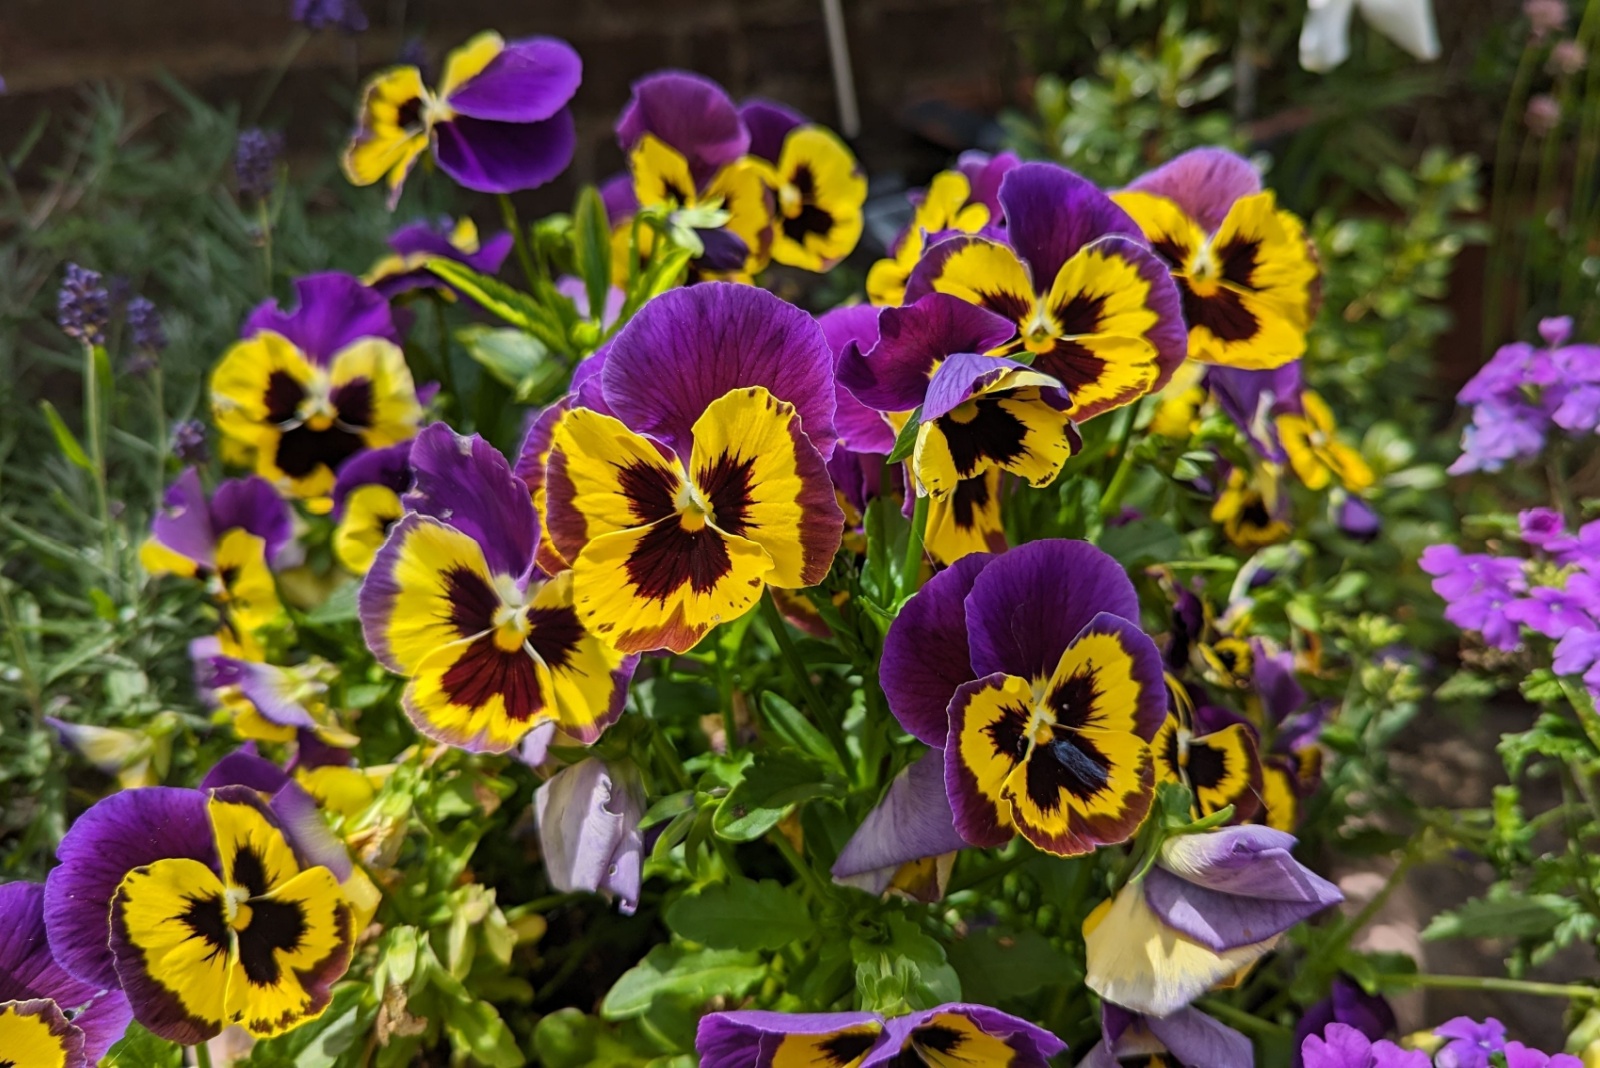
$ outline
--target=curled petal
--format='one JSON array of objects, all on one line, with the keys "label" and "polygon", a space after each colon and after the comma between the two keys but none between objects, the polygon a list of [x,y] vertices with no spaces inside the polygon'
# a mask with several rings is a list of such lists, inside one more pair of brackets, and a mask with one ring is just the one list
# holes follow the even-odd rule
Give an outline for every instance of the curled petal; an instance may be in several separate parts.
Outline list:
[{"label": "curled petal", "polygon": [[968,844],[955,830],[949,798],[945,789],[942,752],[932,749],[896,776],[880,802],[867,816],[840,853],[831,871],[835,880],[879,895],[888,887],[897,869],[903,864],[960,850]]}]

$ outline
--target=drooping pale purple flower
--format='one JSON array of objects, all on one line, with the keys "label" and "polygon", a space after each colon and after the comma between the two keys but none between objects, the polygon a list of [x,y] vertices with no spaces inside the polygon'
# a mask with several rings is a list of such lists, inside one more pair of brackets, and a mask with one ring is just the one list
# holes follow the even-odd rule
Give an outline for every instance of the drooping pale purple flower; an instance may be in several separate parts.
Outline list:
[{"label": "drooping pale purple flower", "polygon": [[1365,500],[1353,494],[1347,494],[1338,506],[1336,514],[1336,523],[1341,533],[1355,541],[1370,542],[1376,539],[1381,529],[1382,524],[1381,517]]},{"label": "drooping pale purple flower", "polygon": [[1437,1037],[1449,1040],[1435,1055],[1435,1068],[1490,1068],[1490,1055],[1504,1049],[1506,1038],[1505,1026],[1493,1016],[1478,1022],[1462,1015],[1435,1028],[1434,1033]]},{"label": "drooping pale purple flower", "polygon": [[1359,984],[1344,975],[1335,976],[1328,996],[1306,1009],[1296,1026],[1293,1068],[1300,1068],[1304,1063],[1302,1050],[1308,1036],[1323,1035],[1328,1026],[1336,1023],[1350,1026],[1372,1041],[1383,1039],[1395,1031],[1397,1025],[1395,1016],[1385,997],[1366,993]]},{"label": "drooping pale purple flower", "polygon": [[244,130],[239,134],[235,149],[234,166],[238,191],[243,196],[261,199],[270,195],[276,182],[278,162],[284,148],[284,138],[282,132],[255,127]]},{"label": "drooping pale purple flower", "polygon": [[645,809],[644,786],[634,765],[587,759],[563,769],[536,790],[534,809],[545,867],[552,885],[562,892],[591,891],[617,898],[619,911],[631,915],[639,903],[642,880],[643,840],[639,825]]},{"label": "drooping pale purple flower", "polygon": [[334,28],[348,34],[363,33],[369,26],[368,20],[358,0],[293,0],[290,16],[310,30],[316,31],[326,28]]},{"label": "drooping pale purple flower", "polygon": [[1101,1010],[1102,1040],[1078,1063],[1078,1068],[1118,1068],[1123,1065],[1172,1063],[1187,1068],[1255,1068],[1254,1049],[1246,1037],[1194,1008],[1185,1008],[1165,1017],[1141,1016],[1106,1001]]},{"label": "drooping pale purple flower", "polygon": [[64,969],[51,952],[44,919],[45,887],[40,884],[16,882],[0,886],[0,1029],[16,1035],[19,1021],[6,1028],[5,1016],[31,1017],[43,1025],[52,1054],[60,1059],[37,1062],[59,1064],[66,1068],[94,1068],[124,1033],[133,1016],[122,990],[80,980]]},{"label": "drooping pale purple flower", "polygon": [[837,858],[831,872],[836,882],[856,887],[874,895],[883,894],[903,864],[958,851],[969,845],[955,829],[954,818],[944,780],[944,754],[933,748],[895,777],[879,804],[868,814]]},{"label": "drooping pale purple flower", "polygon": [[872,1012],[793,1014],[764,1011],[718,1012],[701,1017],[695,1042],[701,1068],[771,1068],[775,1064],[857,1064],[861,1068],[892,1068],[908,1064],[957,1063],[1005,1065],[1009,1068],[1047,1068],[1050,1059],[1065,1050],[1065,1043],[1033,1024],[983,1005],[951,1003],[889,1019]]},{"label": "drooping pale purple flower", "polygon": [[87,345],[103,344],[110,316],[110,298],[100,273],[83,267],[75,263],[68,263],[57,296],[57,322],[60,329],[70,337]]},{"label": "drooping pale purple flower", "polygon": [[1312,1034],[1304,1039],[1300,1051],[1303,1068],[1430,1068],[1429,1055],[1419,1050],[1406,1051],[1386,1040],[1374,1042],[1355,1027],[1342,1023],[1330,1023],[1321,1035]]}]

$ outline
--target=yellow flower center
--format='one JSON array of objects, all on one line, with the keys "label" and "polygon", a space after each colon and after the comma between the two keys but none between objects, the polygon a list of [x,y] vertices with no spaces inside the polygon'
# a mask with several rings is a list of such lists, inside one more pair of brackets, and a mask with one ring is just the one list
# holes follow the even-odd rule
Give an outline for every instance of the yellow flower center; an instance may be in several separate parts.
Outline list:
[{"label": "yellow flower center", "polygon": [[1052,347],[1054,340],[1059,335],[1059,327],[1053,320],[1043,303],[1039,301],[1036,305],[1033,315],[1023,328],[1022,333],[1025,346],[1031,351],[1036,352],[1046,351]]},{"label": "yellow flower center", "polygon": [[515,581],[509,576],[496,576],[495,584],[501,603],[494,613],[495,642],[498,647],[506,651],[513,651],[522,647],[532,627],[527,615],[523,592],[517,588]]},{"label": "yellow flower center", "polygon": [[679,514],[681,527],[687,531],[698,531],[708,524],[715,522],[715,513],[711,504],[697,486],[689,479],[685,478],[681,483],[674,500],[674,506]]},{"label": "yellow flower center", "polygon": [[225,890],[223,900],[225,917],[228,924],[234,931],[243,930],[248,927],[252,917],[252,910],[247,902],[250,895],[247,889],[239,887],[229,887]]},{"label": "yellow flower center", "polygon": [[1201,245],[1190,259],[1185,271],[1190,287],[1198,296],[1211,296],[1219,287],[1221,270],[1209,242]]},{"label": "yellow flower center", "polygon": [[797,186],[791,182],[787,182],[778,189],[778,198],[781,211],[786,218],[792,218],[798,216],[804,206],[803,194]]},{"label": "yellow flower center", "polygon": [[329,429],[338,419],[338,411],[332,399],[332,384],[326,375],[319,374],[304,385],[305,395],[297,409],[297,415],[300,421],[311,429],[318,431]]}]

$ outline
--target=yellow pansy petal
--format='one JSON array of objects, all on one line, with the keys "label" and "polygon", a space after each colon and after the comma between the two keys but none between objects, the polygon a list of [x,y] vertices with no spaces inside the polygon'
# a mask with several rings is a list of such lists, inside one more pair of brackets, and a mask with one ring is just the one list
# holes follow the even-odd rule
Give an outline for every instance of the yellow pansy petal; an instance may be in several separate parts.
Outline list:
[{"label": "yellow pansy petal", "polygon": [[746,157],[728,165],[717,172],[700,197],[702,202],[716,198],[721,198],[723,209],[729,213],[726,229],[744,240],[749,250],[745,265],[745,273],[753,273],[765,267],[770,257],[774,222],[771,196],[763,179],[763,170]]},{"label": "yellow pansy petal", "polygon": [[413,515],[403,520],[369,573],[362,588],[361,611],[364,631],[370,647],[385,666],[403,675],[415,674],[423,660],[440,648],[491,631],[500,599],[480,546],[471,537],[432,518]]},{"label": "yellow pansy petal", "polygon": [[155,576],[173,574],[185,577],[194,577],[199,569],[199,562],[189,559],[152,538],[141,543],[139,554],[140,565],[149,574]]},{"label": "yellow pansy petal", "polygon": [[770,1068],[857,1068],[877,1043],[881,1029],[879,1025],[865,1024],[821,1034],[790,1033],[781,1036],[772,1055]]},{"label": "yellow pansy petal", "polygon": [[315,377],[315,371],[291,341],[274,332],[264,331],[231,345],[211,373],[210,388],[213,418],[220,433],[244,445],[261,448],[276,442],[280,425],[294,418],[306,385]]},{"label": "yellow pansy petal", "polygon": [[416,67],[402,66],[375,74],[365,85],[357,109],[357,131],[340,160],[346,177],[354,185],[367,186],[386,178],[391,189],[398,189],[408,172],[429,145],[423,114],[426,107],[426,91]]},{"label": "yellow pansy petal", "polygon": [[550,702],[553,688],[549,670],[524,647],[509,650],[500,646],[492,633],[437,649],[420,662],[403,696],[404,708],[417,729],[432,739],[475,752],[505,752],[518,743],[539,722],[553,718]]},{"label": "yellow pansy petal", "polygon": [[1001,470],[994,467],[985,474],[957,483],[954,492],[941,499],[930,498],[924,548],[937,564],[947,566],[972,553],[1005,551],[1006,543],[1001,507]]},{"label": "yellow pansy petal", "polygon": [[377,338],[363,338],[335,354],[329,365],[329,378],[340,424],[360,432],[364,444],[373,448],[395,444],[413,437],[422,417],[422,410],[416,399],[415,384],[401,348],[386,340]]},{"label": "yellow pansy petal", "polygon": [[1074,418],[1082,419],[1132,401],[1150,391],[1160,376],[1159,352],[1146,336],[1161,320],[1150,304],[1152,289],[1139,264],[1121,253],[1121,244],[1105,243],[1083,248],[1060,268],[1044,301],[1045,314],[1036,339],[1025,329],[1023,338],[1038,355],[1034,366],[1058,379],[1072,394]]},{"label": "yellow pansy petal", "polygon": [[935,291],[949,294],[997,313],[1024,327],[1034,319],[1037,299],[1027,270],[1014,251],[999,242],[975,238],[957,240],[961,243],[944,255],[929,283]]},{"label": "yellow pansy petal", "polygon": [[786,136],[777,166],[779,207],[772,250],[772,259],[787,265],[818,272],[828,270],[854,250],[863,229],[862,207],[867,193],[867,181],[849,148],[831,131],[815,125],[798,127]]},{"label": "yellow pansy petal", "polygon": [[696,205],[696,186],[686,157],[653,135],[646,133],[629,153],[629,169],[632,176],[634,195],[640,207],[650,207],[672,203],[682,207]]},{"label": "yellow pansy petal", "polygon": [[224,884],[232,888],[248,890],[251,897],[260,896],[299,873],[300,864],[283,833],[258,805],[230,797],[214,796],[208,802],[207,809],[217,846]]},{"label": "yellow pansy petal", "polygon": [[112,943],[119,977],[142,1025],[162,1037],[188,1045],[214,1038],[225,1027],[228,980],[235,953],[233,935],[227,919],[223,884],[205,863],[185,858],[171,858],[132,870],[123,878],[111,905]]},{"label": "yellow pansy petal", "polygon": [[6,1059],[1,1063],[19,1068],[74,1068],[83,1063],[84,1033],[66,1018],[59,1006],[50,999],[39,998],[0,1003],[0,1055]]},{"label": "yellow pansy petal", "polygon": [[1173,269],[1182,270],[1193,254],[1205,244],[1206,236],[1198,224],[1173,201],[1166,197],[1145,192],[1123,191],[1110,194],[1112,198],[1138,225],[1153,249],[1166,260]]},{"label": "yellow pansy petal", "polygon": [[1007,380],[1022,381],[1045,377],[1031,372],[1023,376],[1006,376],[993,393],[982,395],[927,423],[919,431],[912,463],[919,481],[936,497],[947,496],[963,481],[997,468],[1021,477],[1037,488],[1050,484],[1076,449],[1078,439],[1067,412],[1043,401],[1040,386],[1006,389]]},{"label": "yellow pansy petal", "polygon": [[342,565],[355,574],[362,575],[368,571],[378,550],[386,539],[391,528],[405,514],[399,495],[387,486],[374,484],[356,487],[345,499],[343,515],[333,535],[333,550]]},{"label": "yellow pansy petal", "polygon": [[615,418],[576,407],[562,415],[554,431],[546,469],[546,525],[556,549],[570,562],[590,539],[609,533],[639,527],[676,514],[676,502],[685,481],[679,466],[649,440],[633,432]]},{"label": "yellow pansy petal", "polygon": [[439,95],[445,99],[469,80],[482,72],[494,58],[504,50],[505,44],[501,35],[493,31],[482,31],[461,46],[451,51],[446,58],[439,86]]},{"label": "yellow pansy petal", "polygon": [[348,967],[354,931],[350,906],[334,874],[326,867],[312,867],[273,887],[269,893],[240,906],[237,927],[237,958],[228,977],[226,1016],[257,1037],[271,1037],[318,1017],[331,1001],[331,985]]},{"label": "yellow pansy petal", "polygon": [[263,539],[240,528],[233,528],[223,534],[217,544],[215,555],[215,567],[222,586],[222,598],[231,622],[250,634],[279,622],[284,618],[284,610],[265,554],[267,545]]},{"label": "yellow pansy petal", "polygon": [[586,743],[593,742],[620,713],[626,693],[626,673],[622,673],[627,656],[582,628],[577,620],[573,594],[573,573],[567,570],[540,587],[530,605],[530,643],[551,672],[553,717],[564,732]]},{"label": "yellow pansy petal", "polygon": [[1030,744],[1028,730],[1032,720],[1032,688],[1026,679],[995,674],[979,683],[968,683],[953,699],[950,706],[951,748],[956,759],[958,787],[950,792],[956,827],[963,838],[978,845],[1000,845],[1010,838],[1014,825],[1005,786],[1013,771],[1025,760]]}]

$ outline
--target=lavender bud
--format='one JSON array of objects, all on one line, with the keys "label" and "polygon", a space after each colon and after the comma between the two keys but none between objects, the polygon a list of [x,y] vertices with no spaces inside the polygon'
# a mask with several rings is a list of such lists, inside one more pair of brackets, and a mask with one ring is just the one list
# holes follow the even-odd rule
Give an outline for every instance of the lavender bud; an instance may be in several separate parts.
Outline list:
[{"label": "lavender bud", "polygon": [[199,466],[207,463],[208,453],[205,425],[200,420],[192,419],[176,424],[172,430],[170,448],[173,455],[181,463],[187,466]]},{"label": "lavender bud", "polygon": [[269,131],[258,128],[251,128],[241,132],[238,138],[235,155],[235,171],[240,195],[264,198],[270,194],[275,183],[278,158],[284,149],[283,135],[276,131]]},{"label": "lavender bud", "polygon": [[160,314],[153,302],[141,296],[129,301],[126,308],[126,319],[133,344],[137,349],[151,353],[159,353],[169,344],[163,328]]},{"label": "lavender bud", "polygon": [[360,33],[366,30],[369,24],[358,0],[292,0],[291,17],[313,31],[331,27],[350,34]]},{"label": "lavender bud", "polygon": [[58,291],[57,310],[57,323],[68,336],[88,345],[100,344],[104,341],[106,326],[110,317],[110,300],[100,273],[69,262],[61,287]]}]

